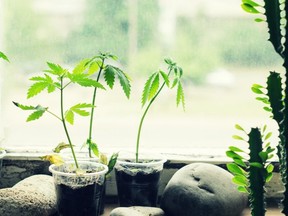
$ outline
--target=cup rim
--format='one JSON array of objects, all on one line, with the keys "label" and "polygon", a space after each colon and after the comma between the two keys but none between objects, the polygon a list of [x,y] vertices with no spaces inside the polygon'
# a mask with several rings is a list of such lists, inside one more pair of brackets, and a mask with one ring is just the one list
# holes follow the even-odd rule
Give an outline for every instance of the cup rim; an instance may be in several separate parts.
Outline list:
[{"label": "cup rim", "polygon": [[[118,164],[134,166],[141,167],[152,166],[156,166],[160,164],[164,164],[167,160],[168,159],[164,158],[159,154],[151,154],[143,153],[139,155],[144,155],[144,157],[140,157],[140,159],[144,159],[151,160],[153,161],[141,163],[132,161],[125,161],[125,159],[131,159],[131,157],[126,158],[122,156],[121,158],[121,153],[123,154],[127,154],[135,156],[134,155],[135,153],[128,151],[123,151],[118,153],[120,155],[117,160],[117,162]],[[149,157],[145,157],[146,154]]]},{"label": "cup rim", "polygon": [[[102,164],[97,162],[87,161],[80,161],[77,163],[82,164],[90,164],[99,165],[103,167],[104,168],[103,170],[91,173],[79,174],[73,173],[69,173],[55,170],[55,167],[59,167],[54,164],[52,164],[49,166],[49,170],[54,176],[54,174],[64,176],[82,177],[85,177],[99,175],[104,175],[108,172],[108,168],[107,165]],[[74,164],[74,162],[70,161],[68,161],[63,164],[59,166],[61,166],[65,164]]]}]

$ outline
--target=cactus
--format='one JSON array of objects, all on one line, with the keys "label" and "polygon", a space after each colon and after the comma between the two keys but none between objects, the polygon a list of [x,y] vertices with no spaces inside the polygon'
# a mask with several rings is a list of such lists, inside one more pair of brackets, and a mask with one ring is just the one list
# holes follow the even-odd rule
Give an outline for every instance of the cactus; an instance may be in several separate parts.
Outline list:
[{"label": "cactus", "polygon": [[233,136],[235,139],[242,140],[248,143],[248,153],[244,150],[237,147],[231,146],[229,147],[229,151],[226,152],[227,156],[233,159],[233,163],[227,165],[228,170],[234,174],[233,182],[238,185],[238,190],[249,194],[249,202],[252,216],[264,216],[266,211],[265,204],[265,183],[271,180],[274,166],[267,161],[273,156],[272,151],[273,153],[274,149],[270,147],[270,143],[268,141],[272,133],[270,132],[265,134],[266,130],[266,125],[261,132],[259,128],[252,128],[250,132],[246,133],[242,127],[236,124],[236,129],[243,131],[248,138],[244,138],[241,136],[235,135]]},{"label": "cactus", "polygon": [[[288,3],[284,0],[264,0],[262,5],[251,0],[242,0],[242,7],[245,11],[256,14],[262,14],[265,18],[256,19],[256,21],[265,21],[268,26],[269,41],[271,42],[277,54],[281,56],[283,60],[283,66],[285,70],[284,77],[285,75],[285,81],[282,90],[282,84],[280,74],[276,72],[271,72],[267,80],[267,88],[258,85],[254,86],[254,91],[255,93],[264,95],[264,98],[258,98],[265,103],[270,105],[270,107],[265,106],[264,109],[271,112],[273,118],[277,123],[279,127],[279,142],[277,148],[277,154],[279,158],[280,166],[280,171],[283,183],[285,188],[283,196],[282,205],[283,206],[282,213],[288,216],[288,180],[287,169],[288,159],[287,155],[288,147],[288,85],[288,34],[287,36],[288,28],[287,20],[288,14]],[[265,94],[262,90],[268,91]],[[264,13],[259,12],[264,10]]]}]

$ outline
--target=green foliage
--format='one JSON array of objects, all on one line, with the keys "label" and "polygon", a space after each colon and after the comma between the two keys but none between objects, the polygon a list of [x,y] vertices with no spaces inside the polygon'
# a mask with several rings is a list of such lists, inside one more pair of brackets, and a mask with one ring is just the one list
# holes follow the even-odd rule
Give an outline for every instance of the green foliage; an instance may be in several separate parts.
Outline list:
[{"label": "green foliage", "polygon": [[227,164],[227,168],[234,176],[232,181],[238,186],[238,191],[248,193],[252,216],[258,216],[265,215],[265,202],[264,198],[265,188],[265,183],[270,181],[272,177],[273,165],[268,161],[273,155],[274,149],[270,146],[269,139],[273,133],[269,132],[266,132],[266,126],[262,128],[262,132],[257,128],[252,128],[248,135],[243,128],[239,125],[235,125],[235,128],[239,131],[245,135],[234,135],[233,138],[237,140],[244,141],[249,144],[248,145],[245,150],[231,145],[226,153],[227,156],[233,160],[233,163]]},{"label": "green foliage", "polygon": [[[141,132],[143,123],[147,113],[148,113],[150,107],[162,90],[165,85],[172,90],[177,85],[176,105],[178,106],[181,102],[183,109],[185,109],[185,102],[184,91],[182,85],[181,80],[183,73],[183,69],[170,59],[163,59],[168,66],[168,72],[165,73],[164,71],[160,70],[151,74],[145,83],[142,93],[141,103],[142,107],[146,106],[144,111],[141,117],[138,129],[136,145],[136,162],[138,162],[139,151],[140,139]],[[172,76],[172,86],[170,86],[170,81]],[[163,79],[160,86],[160,78]]]},{"label": "green foliage", "polygon": [[9,60],[7,56],[2,52],[0,50],[0,60],[2,58],[4,60],[8,62],[9,62]]}]

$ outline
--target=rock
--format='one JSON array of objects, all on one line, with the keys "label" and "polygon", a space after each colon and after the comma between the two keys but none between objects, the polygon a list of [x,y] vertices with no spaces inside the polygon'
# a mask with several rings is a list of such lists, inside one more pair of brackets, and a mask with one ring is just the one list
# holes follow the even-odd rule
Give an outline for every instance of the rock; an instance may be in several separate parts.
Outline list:
[{"label": "rock", "polygon": [[186,166],[177,171],[168,183],[163,193],[161,203],[161,207],[168,216],[223,216],[236,216],[241,215],[241,213],[247,205],[247,195],[237,191],[237,187],[231,180],[233,176],[227,171],[215,165],[203,163],[195,163]]},{"label": "rock", "polygon": [[35,175],[25,179],[21,181],[11,188],[0,189],[0,216],[17,216],[19,215],[24,216],[46,216],[53,215],[56,211],[56,196],[54,186],[53,177],[46,175]]},{"label": "rock", "polygon": [[145,207],[137,206],[134,206],[130,207],[119,207],[111,211],[110,216],[165,216],[165,215],[162,209],[154,207]]}]

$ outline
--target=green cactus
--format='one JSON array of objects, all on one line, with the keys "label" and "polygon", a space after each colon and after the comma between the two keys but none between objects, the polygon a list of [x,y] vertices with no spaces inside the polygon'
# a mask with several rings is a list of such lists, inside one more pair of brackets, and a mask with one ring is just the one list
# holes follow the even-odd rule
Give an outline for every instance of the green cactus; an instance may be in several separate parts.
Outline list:
[{"label": "green cactus", "polygon": [[261,132],[259,128],[252,128],[250,132],[246,133],[242,127],[236,124],[236,129],[243,131],[248,138],[243,138],[242,136],[236,135],[233,136],[235,139],[244,141],[248,143],[248,151],[246,151],[234,146],[230,146],[228,151],[226,153],[227,156],[233,159],[233,163],[228,164],[227,167],[230,172],[234,174],[233,182],[238,185],[238,190],[249,194],[249,202],[252,216],[264,216],[266,211],[265,206],[265,183],[271,180],[273,169],[273,165],[267,161],[273,156],[272,151],[273,153],[274,149],[270,147],[270,142],[268,141],[271,136],[271,132],[266,133],[266,125]]},{"label": "green cactus", "polygon": [[[264,88],[267,93],[265,93],[261,90],[262,86],[258,85],[254,86],[254,93],[263,94],[265,98],[259,98],[266,104],[270,105],[270,108],[265,105],[264,110],[271,111],[273,119],[277,122],[279,129],[279,142],[277,148],[280,165],[280,171],[283,183],[285,188],[282,203],[283,208],[282,213],[288,216],[288,180],[287,169],[288,159],[287,155],[288,147],[288,96],[288,36],[287,34],[288,30],[287,18],[288,14],[288,3],[284,0],[267,0],[261,1],[265,4],[258,3],[251,0],[242,0],[242,7],[245,11],[256,14],[262,14],[266,19],[256,19],[256,21],[266,21],[268,26],[269,40],[272,44],[276,52],[282,57],[285,70],[284,77],[285,75],[283,89],[280,74],[276,72],[271,72],[267,80],[267,87]],[[264,13],[259,12],[264,10]]]}]

